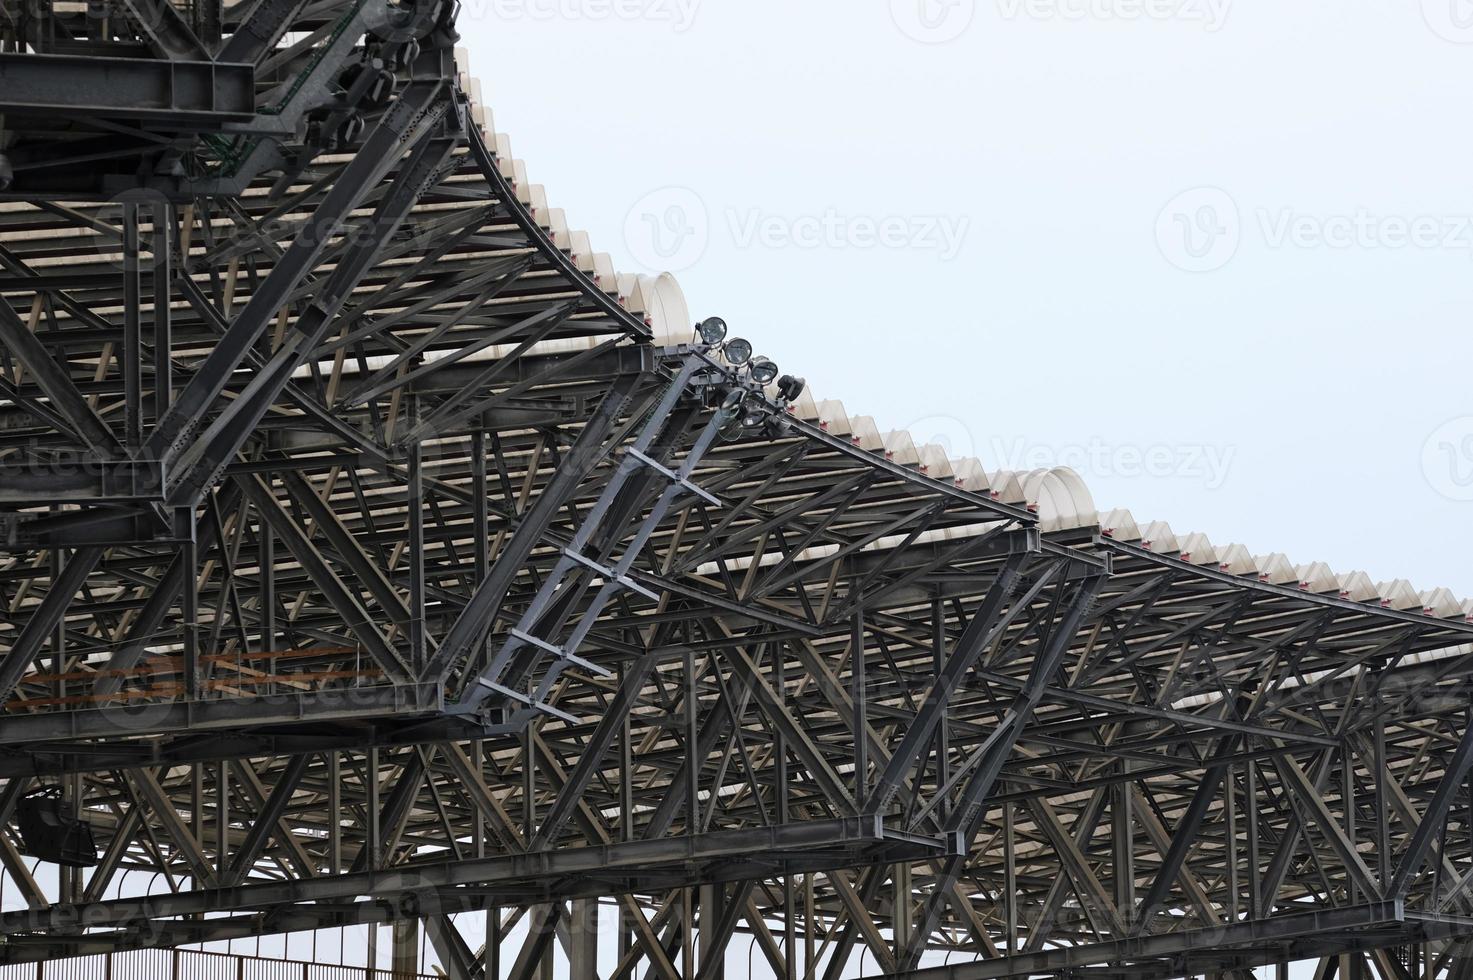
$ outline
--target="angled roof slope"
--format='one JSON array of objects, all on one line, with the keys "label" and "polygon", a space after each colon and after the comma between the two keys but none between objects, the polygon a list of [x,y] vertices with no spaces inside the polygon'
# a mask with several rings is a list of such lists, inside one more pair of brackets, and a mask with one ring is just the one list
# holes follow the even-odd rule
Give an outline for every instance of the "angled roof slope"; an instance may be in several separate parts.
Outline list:
[{"label": "angled roof slope", "polygon": [[[882,431],[872,416],[851,413],[840,399],[822,398],[809,389],[789,408],[794,416],[836,436],[848,437],[857,447],[971,492],[986,494],[998,502],[1021,506],[1036,514],[1043,533],[1061,533],[1097,528],[1102,537],[1261,583],[1292,586],[1307,593],[1332,596],[1381,608],[1419,612],[1429,617],[1473,623],[1473,599],[1458,597],[1445,587],[1419,589],[1403,578],[1374,583],[1363,571],[1337,571],[1320,561],[1296,561],[1281,553],[1254,555],[1240,543],[1215,544],[1204,532],[1180,534],[1164,521],[1138,521],[1129,509],[1119,508],[1100,513],[1082,476],[1067,466],[1019,472],[992,467],[980,457],[949,458],[945,446],[918,442],[904,430]],[[677,279],[668,272],[657,276],[616,273],[609,253],[596,251],[587,232],[570,228],[564,209],[550,206],[545,186],[530,182],[526,164],[513,156],[510,136],[494,131],[493,116],[483,100],[480,82],[470,75],[468,53],[462,48],[456,52],[464,88],[474,100],[473,117],[495,149],[504,175],[516,186],[518,197],[578,266],[650,327],[655,345],[674,346],[691,341],[693,317]],[[560,349],[590,349],[599,339],[590,337],[559,341]]]}]

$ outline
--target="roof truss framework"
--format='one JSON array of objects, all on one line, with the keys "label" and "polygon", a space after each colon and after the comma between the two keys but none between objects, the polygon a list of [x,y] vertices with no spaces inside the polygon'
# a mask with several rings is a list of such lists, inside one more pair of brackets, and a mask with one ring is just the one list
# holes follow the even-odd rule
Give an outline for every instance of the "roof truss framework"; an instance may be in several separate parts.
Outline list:
[{"label": "roof truss framework", "polygon": [[[16,172],[0,203],[0,860],[28,908],[0,913],[4,962],[376,922],[422,921],[450,976],[486,976],[465,912],[485,913],[501,934],[524,915],[536,926],[504,964],[520,980],[566,945],[577,980],[593,980],[585,933],[603,896],[619,902],[620,961],[613,975],[719,980],[727,943],[753,941],[779,975],[837,978],[857,961],[886,973],[929,973],[927,951],[965,953],[955,976],[1181,976],[1317,956],[1388,979],[1465,971],[1473,876],[1468,624],[1262,583],[1077,528],[1045,531],[1035,515],[783,415],[728,441],[719,402],[742,376],[705,347],[657,343],[626,288],[572,240],[488,133],[452,58],[442,4],[410,4],[393,30],[375,4],[128,4],[103,23],[80,23],[64,4],[35,3],[0,27],[0,149]],[[28,873],[16,807],[44,787],[95,830],[100,863],[41,885]],[[75,56],[119,58],[125,107],[82,74],[67,92],[53,78]],[[125,885],[130,871],[160,875],[168,893],[139,897]]]}]

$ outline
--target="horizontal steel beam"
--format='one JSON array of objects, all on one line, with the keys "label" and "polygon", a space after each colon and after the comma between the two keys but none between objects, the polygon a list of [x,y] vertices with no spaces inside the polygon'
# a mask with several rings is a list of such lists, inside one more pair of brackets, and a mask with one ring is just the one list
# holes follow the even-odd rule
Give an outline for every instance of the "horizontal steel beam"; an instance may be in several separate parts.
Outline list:
[{"label": "horizontal steel beam", "polygon": [[[1297,941],[1338,936],[1341,947],[1352,948],[1356,937],[1368,941],[1382,929],[1379,946],[1391,946],[1418,940],[1427,935],[1442,935],[1467,930],[1473,923],[1456,917],[1409,914],[1400,900],[1277,916],[1206,928],[1081,945],[918,970],[903,975],[909,980],[1000,980],[1004,978],[1065,974],[1092,968],[1110,968],[1123,974],[1142,974],[1165,977],[1192,975],[1190,963],[1199,963],[1197,976],[1206,964],[1226,963],[1230,951],[1237,951],[1236,966],[1262,966],[1280,961]],[[1156,969],[1139,966],[1154,961]]]},{"label": "horizontal steel beam", "polygon": [[29,746],[46,742],[161,735],[179,732],[201,732],[247,726],[254,728],[293,724],[437,715],[444,709],[443,691],[437,683],[420,683],[270,695],[252,698],[224,698],[216,700],[118,703],[100,707],[19,715],[0,714],[0,745]]},{"label": "horizontal steel beam", "polygon": [[136,501],[162,501],[163,475],[162,463],[155,460],[129,460],[75,459],[44,463],[0,465],[0,507],[33,508],[41,504],[101,504],[114,505]]},{"label": "horizontal steel beam", "polygon": [[102,115],[112,118],[138,119],[167,128],[206,129],[228,121],[246,121],[255,117],[255,68],[247,64],[0,53],[0,113],[71,118]]},{"label": "horizontal steel beam", "polygon": [[[695,864],[760,859],[758,864],[747,865],[751,877],[766,877],[789,855],[822,860],[824,851],[841,851],[846,865],[865,849],[896,849],[918,858],[917,838],[908,834],[892,838],[879,819],[854,817],[574,848],[521,853],[278,882],[264,882],[149,897],[121,899],[0,915],[0,933],[9,935],[69,928],[80,920],[98,928],[186,915],[260,909],[310,902],[342,902],[366,895],[385,901],[402,892],[431,893],[441,889],[469,888],[475,891],[539,884],[553,888],[574,887],[583,879],[620,876],[632,871],[644,876],[665,869],[680,872]],[[933,856],[944,856],[955,844],[954,838],[935,838],[921,844]],[[714,868],[706,868],[702,880],[724,880]]]}]

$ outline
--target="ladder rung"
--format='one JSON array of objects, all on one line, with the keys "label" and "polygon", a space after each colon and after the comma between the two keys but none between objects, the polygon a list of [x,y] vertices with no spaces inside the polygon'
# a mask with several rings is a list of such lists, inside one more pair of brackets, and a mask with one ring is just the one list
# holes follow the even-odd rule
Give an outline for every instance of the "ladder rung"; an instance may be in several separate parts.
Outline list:
[{"label": "ladder rung", "polygon": [[573,724],[579,723],[579,719],[575,716],[554,707],[544,702],[536,701],[527,695],[495,682],[484,679],[478,679],[478,683],[486,688],[533,709]]},{"label": "ladder rung", "polygon": [[610,671],[594,663],[567,651],[540,638],[519,629],[512,629],[511,636],[545,651],[556,657],[601,677],[606,678],[613,676]]},{"label": "ladder rung", "polygon": [[584,555],[569,548],[565,548],[563,552],[570,559],[592,570],[605,578],[613,578],[612,570],[602,565],[596,561]]},{"label": "ladder rung", "polygon": [[669,481],[702,498],[714,506],[721,506],[722,502],[719,498],[635,448],[631,447],[626,450],[627,454],[632,456],[661,474]]},{"label": "ladder rung", "polygon": [[660,595],[644,587],[627,576],[616,574],[613,569],[604,566],[590,558],[569,549],[564,549],[564,554],[570,559],[590,569],[605,579],[625,588],[638,593],[653,601],[659,601]]},{"label": "ladder rung", "polygon": [[537,647],[560,658],[564,656],[564,650],[536,636],[519,629],[511,629],[510,635],[524,642]]},{"label": "ladder rung", "polygon": [[615,580],[618,584],[651,600],[658,602],[660,598],[659,594],[645,587],[627,576],[621,576]]},{"label": "ladder rung", "polygon": [[586,671],[602,678],[608,678],[613,676],[612,672],[601,666],[577,655],[564,652],[563,657],[566,661]]}]

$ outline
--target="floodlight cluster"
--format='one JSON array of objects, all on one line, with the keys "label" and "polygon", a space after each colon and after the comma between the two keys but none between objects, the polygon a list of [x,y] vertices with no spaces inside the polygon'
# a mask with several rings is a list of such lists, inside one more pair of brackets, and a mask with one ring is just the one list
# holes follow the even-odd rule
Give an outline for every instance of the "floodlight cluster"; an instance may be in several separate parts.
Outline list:
[{"label": "floodlight cluster", "polygon": [[[807,386],[804,379],[791,375],[782,375],[776,362],[764,356],[754,356],[752,343],[740,337],[728,338],[728,324],[721,317],[711,317],[695,325],[697,342],[721,357],[731,370],[728,384],[721,389],[720,411],[729,417],[721,429],[722,437],[732,441],[746,434],[766,430],[778,435],[787,426],[787,407],[802,395]],[[776,387],[775,395],[767,390]]]}]

